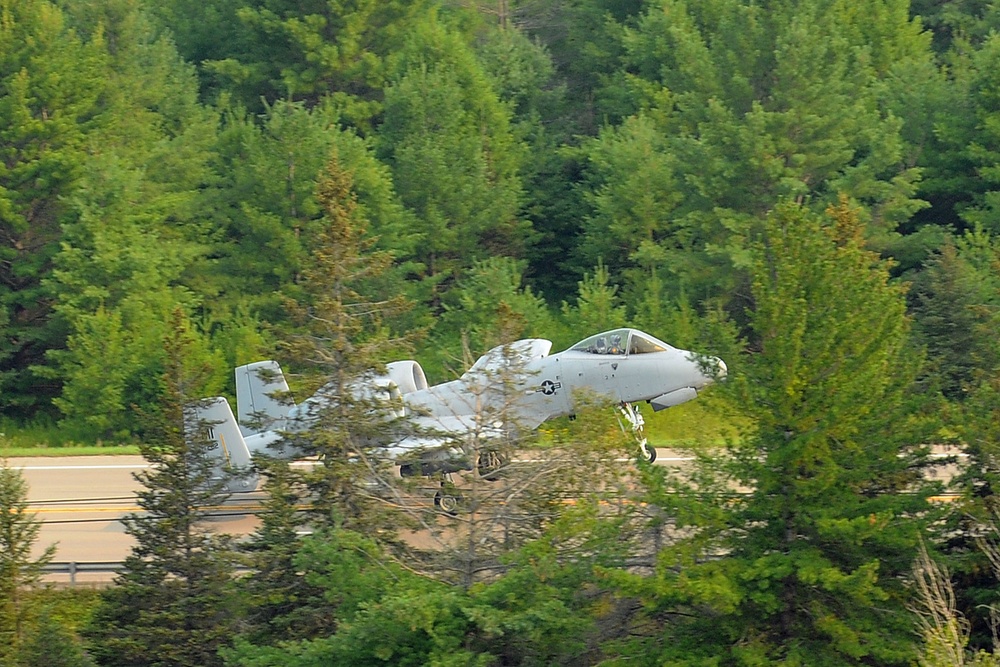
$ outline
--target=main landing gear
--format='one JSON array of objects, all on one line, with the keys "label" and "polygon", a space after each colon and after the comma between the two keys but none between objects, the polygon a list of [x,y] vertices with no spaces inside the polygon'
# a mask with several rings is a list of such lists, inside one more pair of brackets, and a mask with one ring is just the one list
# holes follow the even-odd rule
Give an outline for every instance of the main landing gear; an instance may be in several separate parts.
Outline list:
[{"label": "main landing gear", "polygon": [[[629,424],[629,427],[639,446],[639,458],[648,463],[653,463],[656,459],[656,448],[648,446],[648,442],[644,432],[644,419],[635,405],[623,401],[618,407],[620,413]],[[622,424],[623,429],[626,427]]]},{"label": "main landing gear", "polygon": [[501,475],[508,462],[506,457],[494,450],[486,450],[478,452],[477,461],[477,471],[480,477],[488,481],[496,481]]},{"label": "main landing gear", "polygon": [[441,489],[436,492],[434,498],[434,506],[450,516],[456,516],[459,512],[462,500],[462,496],[458,492],[451,480],[447,478],[441,480]]}]

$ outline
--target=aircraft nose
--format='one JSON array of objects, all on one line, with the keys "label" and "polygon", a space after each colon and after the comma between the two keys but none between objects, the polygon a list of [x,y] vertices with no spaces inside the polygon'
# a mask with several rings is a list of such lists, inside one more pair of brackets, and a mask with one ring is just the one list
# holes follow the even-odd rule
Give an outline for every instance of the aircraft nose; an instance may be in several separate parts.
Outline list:
[{"label": "aircraft nose", "polygon": [[728,368],[724,361],[717,357],[708,356],[698,363],[700,367],[699,373],[703,380],[703,386],[722,380],[727,376]]}]

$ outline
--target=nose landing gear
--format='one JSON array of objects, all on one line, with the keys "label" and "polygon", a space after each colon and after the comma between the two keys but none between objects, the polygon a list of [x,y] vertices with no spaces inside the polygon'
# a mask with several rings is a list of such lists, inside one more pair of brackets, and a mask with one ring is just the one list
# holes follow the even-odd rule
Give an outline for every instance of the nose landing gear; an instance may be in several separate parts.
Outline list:
[{"label": "nose landing gear", "polygon": [[[648,445],[647,439],[644,433],[644,419],[638,410],[636,406],[630,403],[624,401],[618,405],[619,411],[624,419],[628,422],[630,430],[637,441],[639,448],[639,458],[648,463],[653,463],[656,459],[657,453],[655,448]],[[622,424],[623,431],[626,424]]]}]

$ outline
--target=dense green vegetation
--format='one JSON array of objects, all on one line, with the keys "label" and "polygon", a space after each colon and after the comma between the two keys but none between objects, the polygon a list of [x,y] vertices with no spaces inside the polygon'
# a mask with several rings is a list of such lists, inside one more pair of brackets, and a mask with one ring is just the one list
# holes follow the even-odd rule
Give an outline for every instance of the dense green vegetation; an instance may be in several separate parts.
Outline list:
[{"label": "dense green vegetation", "polygon": [[[558,349],[596,331],[630,323],[675,344],[724,357],[732,377],[703,407],[713,443],[726,423],[738,431],[722,459],[713,451],[684,479],[645,469],[626,509],[609,517],[607,487],[566,508],[540,492],[529,500],[544,519],[517,525],[517,538],[489,553],[491,575],[457,577],[461,559],[406,560],[392,532],[407,521],[375,512],[356,492],[356,471],[336,455],[356,451],[368,425],[343,401],[307,445],[327,463],[314,479],[286,479],[272,468],[274,521],[253,542],[252,567],[268,585],[227,587],[232,545],[191,543],[186,558],[212,565],[178,572],[163,549],[139,556],[118,590],[103,598],[88,641],[100,664],[464,664],[876,665],[937,664],[948,643],[988,647],[988,608],[999,594],[978,537],[995,512],[1000,457],[1000,8],[994,0],[496,0],[158,0],[0,0],[0,422],[14,431],[42,426],[72,442],[158,443],[151,455],[180,456],[168,425],[180,400],[230,392],[232,366],[270,356],[288,363],[300,392],[332,378],[343,387],[359,368],[413,355],[436,382],[465,367],[468,356],[525,335],[551,338]],[[972,461],[950,512],[925,500],[940,489],[923,482],[930,444],[956,443]],[[924,600],[907,582],[922,545],[952,562],[956,599]],[[22,648],[59,625],[35,609],[7,606],[0,625]],[[601,425],[557,425],[543,435],[565,447],[614,445]],[[314,535],[300,540],[288,506],[302,493],[321,500]],[[9,479],[5,521],[21,522],[17,485]],[[155,492],[148,500],[167,525],[174,513]],[[943,611],[924,627],[914,621],[914,608]],[[652,545],[652,561],[633,567],[628,555]],[[28,649],[0,660],[34,665]],[[183,392],[169,380],[185,369]]]},{"label": "dense green vegetation", "polygon": [[866,245],[893,265],[893,277],[912,285],[908,307],[946,397],[962,399],[997,355],[978,328],[992,325],[996,149],[990,12],[974,4],[962,11],[880,0],[867,14],[844,2],[681,2],[383,3],[113,2],[67,3],[11,2],[3,28],[3,137],[0,416],[24,423],[57,422],[59,432],[76,441],[128,441],[143,436],[137,414],[158,404],[165,321],[178,305],[197,333],[201,355],[213,368],[202,393],[227,393],[233,365],[279,354],[278,343],[296,328],[285,300],[300,298],[323,211],[315,193],[318,174],[334,151],[349,178],[374,251],[392,256],[393,267],[373,289],[414,303],[401,328],[425,334],[412,352],[439,381],[462,366],[463,340],[473,354],[509,337],[536,334],[566,346],[595,329],[632,323],[681,346],[739,354],[712,330],[723,319],[745,328],[751,277],[745,253],[763,216],[782,200],[819,212],[844,197],[863,219]]}]

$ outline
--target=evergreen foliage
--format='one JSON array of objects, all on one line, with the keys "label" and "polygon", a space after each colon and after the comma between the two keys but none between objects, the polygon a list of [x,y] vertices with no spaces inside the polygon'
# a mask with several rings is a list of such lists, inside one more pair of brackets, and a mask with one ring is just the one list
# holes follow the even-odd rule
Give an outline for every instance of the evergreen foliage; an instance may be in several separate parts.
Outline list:
[{"label": "evergreen foliage", "polygon": [[30,644],[30,636],[27,622],[30,606],[26,595],[31,587],[39,585],[42,569],[52,558],[55,553],[55,545],[47,546],[38,557],[34,558],[32,553],[41,525],[29,511],[27,485],[20,472],[9,467],[6,462],[0,461],[0,665],[16,665],[20,659],[20,653],[23,646]]},{"label": "evergreen foliage", "polygon": [[328,606],[323,601],[323,590],[310,583],[307,573],[299,568],[296,560],[302,547],[302,536],[307,530],[308,518],[302,507],[306,500],[306,491],[301,476],[292,471],[286,460],[262,458],[255,462],[264,475],[267,494],[259,515],[259,528],[239,548],[252,572],[238,579],[238,588],[243,599],[244,628],[240,631],[240,639],[254,645],[269,645],[279,642],[313,637],[319,632],[332,630]]},{"label": "evergreen foliage", "polygon": [[62,12],[46,0],[17,1],[0,4],[4,19],[0,25],[0,191],[0,313],[4,328],[0,343],[0,391],[5,397],[0,409],[5,415],[18,417],[48,410],[47,404],[58,391],[58,385],[39,378],[33,367],[43,362],[46,351],[61,344],[63,325],[52,313],[53,295],[46,281],[51,275],[53,257],[59,248],[60,226],[66,214],[65,198],[72,194],[83,172],[88,130],[102,124],[100,96],[106,86],[104,42],[101,34],[85,41],[68,25]]},{"label": "evergreen foliage", "polygon": [[556,323],[543,299],[532,292],[531,288],[524,284],[522,262],[503,256],[475,262],[463,279],[455,286],[445,301],[436,336],[439,343],[438,353],[440,364],[460,371],[468,353],[476,357],[498,346],[524,338],[552,336]]},{"label": "evergreen foliage", "polygon": [[932,514],[926,500],[931,488],[920,478],[924,421],[910,397],[916,369],[907,349],[907,323],[902,289],[893,285],[877,257],[864,249],[857,213],[843,204],[823,218],[793,204],[783,204],[765,219],[748,251],[754,270],[750,349],[728,387],[753,426],[724,452],[705,456],[691,482],[674,479],[651,497],[677,527],[676,543],[661,551],[656,577],[642,582],[643,598],[662,629],[652,637],[657,659],[677,664],[905,665],[913,659],[903,577],[909,570],[924,520]]},{"label": "evergreen foliage", "polygon": [[743,274],[742,246],[756,220],[783,199],[794,198],[820,210],[843,193],[865,205],[868,237],[878,242],[925,205],[914,197],[919,172],[902,162],[901,120],[886,109],[884,83],[906,64],[926,58],[926,44],[898,1],[877,2],[863,18],[846,3],[823,0],[761,5],[734,0],[691,2],[667,0],[650,4],[634,26],[623,29],[627,76],[620,84],[637,109],[621,123],[607,126],[586,149],[594,210],[585,222],[586,236],[578,248],[587,266],[602,256],[613,273],[645,286],[654,267],[668,292],[658,298],[669,302],[683,291],[729,300]]},{"label": "evergreen foliage", "polygon": [[[400,48],[410,28],[429,12],[429,2],[373,2],[362,0],[339,0],[335,2],[273,2],[260,6],[254,3],[240,2],[234,7],[238,23],[236,39],[215,49],[218,57],[201,62],[209,73],[221,80],[225,90],[237,96],[248,108],[257,109],[262,100],[265,104],[281,99],[305,101],[310,106],[327,97],[341,110],[345,120],[355,127],[367,129],[379,111],[382,91],[391,73],[391,58]],[[169,18],[174,22],[186,22],[192,15],[185,11],[183,2]],[[223,4],[220,18],[228,16],[230,9]],[[228,31],[232,27],[215,24]]]},{"label": "evergreen foliage", "polygon": [[[59,246],[47,284],[55,299],[54,312],[67,327],[65,344],[47,351],[45,365],[37,371],[63,387],[55,402],[70,429],[92,440],[128,438],[137,432],[135,405],[147,410],[155,404],[161,390],[158,381],[164,367],[162,343],[172,311],[180,303],[190,315],[202,304],[193,272],[204,271],[206,194],[216,183],[210,165],[218,114],[197,104],[197,84],[192,67],[180,60],[170,40],[158,36],[135,3],[123,3],[91,17],[81,5],[68,9],[75,22],[98,38],[105,32],[114,40],[106,45],[105,95],[102,99],[102,123],[87,134],[87,142],[101,149],[87,151],[75,189],[62,197],[67,213],[61,225]],[[200,352],[214,367],[224,363],[222,355],[203,337]],[[201,390],[217,394],[226,376],[219,371]]]},{"label": "evergreen foliage", "polygon": [[522,204],[520,171],[525,157],[523,145],[511,127],[511,112],[494,91],[494,83],[460,35],[435,21],[427,20],[417,23],[406,49],[400,54],[402,75],[385,89],[384,120],[378,131],[379,153],[390,167],[401,202],[415,213],[413,231],[419,235],[414,260],[420,263],[420,276],[434,291],[430,300],[437,306],[442,293],[475,262],[493,255],[520,256],[529,232],[519,210]]},{"label": "evergreen foliage", "polygon": [[[1000,11],[991,0],[499,0],[267,0],[0,0],[0,416],[14,424],[59,417],[61,429],[87,441],[138,441],[160,466],[129,525],[140,544],[88,630],[100,664],[220,664],[215,651],[240,629],[231,664],[430,663],[893,664],[940,661],[943,639],[916,631],[904,585],[919,533],[954,560],[956,605],[971,625],[973,650],[988,646],[981,604],[997,600],[975,537],[996,506],[998,475],[1000,155]],[[462,516],[431,507],[399,513],[389,507],[420,492],[389,474],[372,445],[393,422],[363,388],[384,362],[413,354],[433,376],[465,369],[469,357],[522,336],[550,337],[558,350],[593,332],[626,324],[727,360],[731,378],[697,403],[712,420],[742,427],[741,439],[681,481],[640,470],[649,501],[632,503],[623,465],[603,467],[621,441],[585,417],[529,435],[511,432],[505,448],[537,447],[548,471],[509,500],[496,500],[511,482],[472,477]],[[284,443],[320,460],[304,481],[273,463],[269,505],[243,556],[258,577],[233,578],[230,544],[203,531],[204,506],[216,503],[215,471],[200,427],[186,422],[186,400],[233,392],[231,368],[279,353],[287,356],[295,394],[323,388],[316,428]],[[922,445],[954,444],[966,460],[947,536],[928,532],[937,511],[924,503]],[[7,607],[3,620],[32,617],[14,642],[0,642],[3,659],[38,664],[40,643],[60,635],[43,610]],[[465,552],[418,553],[396,538],[412,526],[440,536],[463,530]],[[86,662],[67,640],[50,661]],[[0,521],[26,522],[15,496]],[[587,490],[596,474],[613,500]],[[306,527],[295,506],[316,501]],[[579,495],[570,512],[560,493]]]},{"label": "evergreen foliage", "polygon": [[993,269],[998,257],[994,244],[986,234],[970,232],[955,241],[944,244],[938,253],[926,262],[923,270],[914,282],[911,298],[921,340],[927,346],[929,361],[935,368],[934,376],[940,381],[940,389],[945,396],[960,401],[1000,363],[995,339],[990,334],[996,324],[1000,287]]},{"label": "evergreen foliage", "polygon": [[219,458],[211,451],[218,446],[207,434],[211,425],[198,421],[196,407],[187,392],[199,385],[197,374],[205,372],[187,353],[192,343],[186,322],[179,310],[175,311],[164,347],[168,365],[163,380],[166,389],[160,414],[146,416],[152,422],[148,441],[141,446],[143,455],[152,467],[135,475],[144,488],[137,499],[143,513],[125,517],[126,531],[137,541],[113,587],[106,590],[86,632],[92,654],[99,665],[153,665],[167,667],[222,665],[217,650],[231,641],[237,613],[230,589],[234,562],[230,537],[213,533],[206,524],[212,510],[227,498],[225,471],[220,475]]},{"label": "evergreen foliage", "polygon": [[592,627],[586,613],[587,599],[577,591],[587,587],[586,569],[560,563],[547,543],[519,554],[513,573],[497,581],[465,590],[423,578],[392,562],[387,562],[373,542],[351,531],[340,529],[307,537],[298,564],[308,573],[307,578],[323,592],[331,613],[338,619],[336,631],[309,639],[283,642],[263,647],[241,642],[224,653],[228,664],[252,667],[302,667],[316,665],[489,665],[493,664],[544,665],[569,663],[587,655],[585,632]]},{"label": "evergreen foliage", "polygon": [[[415,331],[394,331],[395,320],[411,307],[404,295],[383,283],[391,263],[391,254],[375,248],[375,239],[367,233],[367,222],[354,194],[352,173],[344,168],[333,152],[317,185],[316,197],[324,213],[323,224],[311,245],[311,260],[302,272],[302,293],[298,300],[288,299],[286,305],[297,328],[284,344],[292,359],[313,371],[313,382],[322,386],[305,407],[314,421],[307,432],[289,437],[287,443],[303,453],[319,457],[320,465],[306,479],[318,525],[340,525],[355,530],[367,525],[368,535],[395,531],[393,526],[375,518],[377,504],[361,486],[365,476],[382,474],[383,463],[366,455],[379,433],[384,433],[391,421],[390,407],[368,390],[366,383],[381,366],[383,356],[407,349]],[[397,295],[380,298],[378,292]]]},{"label": "evergreen foliage", "polygon": [[52,617],[48,610],[43,610],[35,624],[35,630],[20,652],[18,667],[93,667],[94,663],[84,650],[79,640],[60,622]]}]

